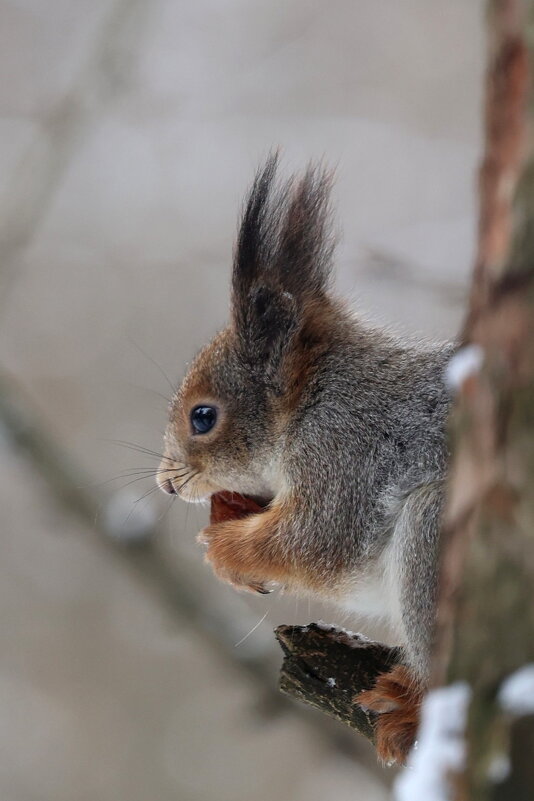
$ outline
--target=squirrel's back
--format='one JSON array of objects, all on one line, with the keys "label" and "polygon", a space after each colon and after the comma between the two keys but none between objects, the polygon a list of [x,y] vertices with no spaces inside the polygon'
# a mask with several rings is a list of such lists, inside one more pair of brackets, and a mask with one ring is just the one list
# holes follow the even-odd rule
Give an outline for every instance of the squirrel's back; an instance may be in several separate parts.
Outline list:
[{"label": "squirrel's back", "polygon": [[291,441],[290,456],[291,470],[301,473],[300,480],[314,486],[318,476],[325,475],[325,488],[337,498],[336,519],[349,517],[348,526],[352,528],[352,537],[367,552],[382,522],[386,520],[386,499],[393,494],[406,494],[421,484],[442,479],[447,467],[446,423],[450,400],[445,381],[445,365],[455,349],[453,344],[427,345],[405,344],[385,332],[366,326],[334,301],[330,313],[330,328],[317,333],[315,339],[308,331],[306,340],[315,342],[313,360],[307,355],[305,345],[296,361],[307,366],[308,377],[300,376],[300,394],[288,432],[286,442]]}]

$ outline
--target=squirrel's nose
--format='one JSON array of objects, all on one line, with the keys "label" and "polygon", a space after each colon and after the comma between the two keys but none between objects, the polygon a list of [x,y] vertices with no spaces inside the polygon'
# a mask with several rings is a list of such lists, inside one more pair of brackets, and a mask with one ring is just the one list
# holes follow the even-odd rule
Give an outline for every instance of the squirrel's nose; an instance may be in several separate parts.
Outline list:
[{"label": "squirrel's nose", "polygon": [[166,493],[172,495],[176,494],[176,491],[170,479],[166,479],[160,482],[159,481],[159,486],[161,490],[162,490]]}]

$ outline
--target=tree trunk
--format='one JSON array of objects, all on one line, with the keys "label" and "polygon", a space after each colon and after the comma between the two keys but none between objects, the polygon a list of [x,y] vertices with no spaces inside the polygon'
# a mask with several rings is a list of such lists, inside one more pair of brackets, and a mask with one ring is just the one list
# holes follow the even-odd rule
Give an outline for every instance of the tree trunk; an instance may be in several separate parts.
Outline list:
[{"label": "tree trunk", "polygon": [[452,420],[452,461],[448,506],[445,517],[442,592],[439,615],[436,675],[437,683],[468,682],[470,692],[466,736],[466,759],[448,796],[459,800],[532,801],[534,794],[534,292],[534,147],[532,126],[534,107],[534,0],[491,0],[489,7],[489,59],[486,99],[486,147],[480,175],[481,204],[478,254],[464,339],[465,345],[453,363],[458,395]]}]

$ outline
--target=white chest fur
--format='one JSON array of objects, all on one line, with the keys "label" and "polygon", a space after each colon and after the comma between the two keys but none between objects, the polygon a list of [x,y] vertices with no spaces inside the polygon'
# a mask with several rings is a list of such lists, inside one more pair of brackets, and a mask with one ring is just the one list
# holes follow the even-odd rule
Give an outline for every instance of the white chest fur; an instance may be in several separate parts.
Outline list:
[{"label": "white chest fur", "polygon": [[398,574],[399,570],[395,552],[394,542],[390,542],[379,557],[369,566],[365,570],[354,575],[348,583],[341,599],[341,605],[346,611],[355,613],[359,615],[384,622],[404,641],[404,632],[401,613]]}]

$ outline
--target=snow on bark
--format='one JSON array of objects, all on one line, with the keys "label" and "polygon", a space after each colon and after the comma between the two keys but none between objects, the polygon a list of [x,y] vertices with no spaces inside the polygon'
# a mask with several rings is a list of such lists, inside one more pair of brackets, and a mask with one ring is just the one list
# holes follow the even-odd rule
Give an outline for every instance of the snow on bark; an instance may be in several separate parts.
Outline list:
[{"label": "snow on bark", "polygon": [[465,742],[464,737],[468,705],[471,692],[467,683],[459,682],[452,685],[431,691],[423,702],[418,740],[411,753],[408,764],[395,783],[395,801],[448,801],[452,798],[449,785],[449,778],[452,773],[457,773],[463,769],[465,757]]},{"label": "snow on bark", "polygon": [[448,387],[455,392],[461,389],[465,381],[474,374],[478,373],[483,364],[484,356],[483,348],[476,344],[470,344],[460,349],[450,360],[447,366],[445,374],[445,379]]},{"label": "snow on bark", "polygon": [[508,677],[503,683],[499,692],[498,699],[504,711],[516,716],[521,716],[529,714],[534,714],[534,663],[523,666]]}]

